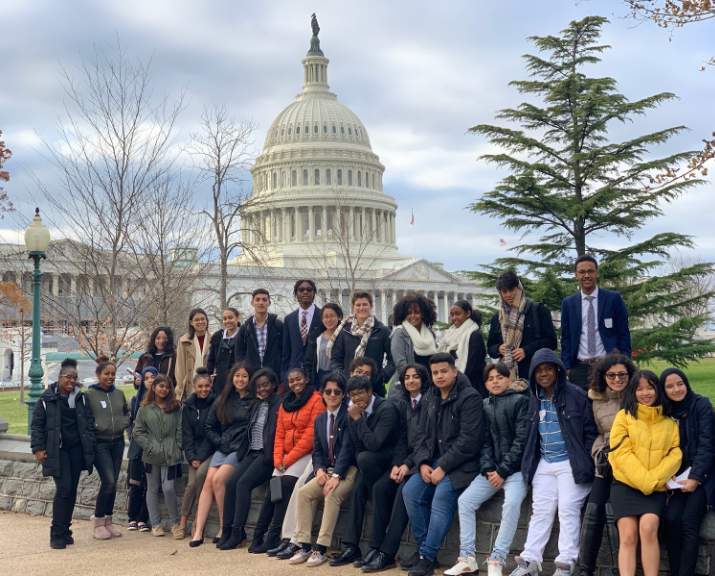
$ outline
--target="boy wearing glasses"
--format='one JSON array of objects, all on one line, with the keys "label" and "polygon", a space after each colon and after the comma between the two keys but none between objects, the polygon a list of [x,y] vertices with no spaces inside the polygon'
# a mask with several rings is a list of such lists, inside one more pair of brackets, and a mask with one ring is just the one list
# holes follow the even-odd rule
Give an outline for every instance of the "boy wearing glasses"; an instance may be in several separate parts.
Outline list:
[{"label": "boy wearing glasses", "polygon": [[396,443],[399,436],[399,426],[400,418],[394,403],[374,395],[370,379],[365,376],[351,376],[347,383],[347,392],[351,403],[348,408],[349,422],[348,427],[356,456],[358,470],[350,497],[349,512],[342,537],[343,549],[339,555],[330,561],[330,566],[342,566],[357,562],[357,566],[362,566],[362,555],[359,544],[367,501],[376,482],[391,466]]},{"label": "boy wearing glasses", "polygon": [[314,304],[317,288],[315,282],[309,279],[301,279],[295,283],[293,293],[299,305],[298,309],[288,314],[284,319],[282,351],[281,379],[284,383],[288,372],[294,368],[303,368],[308,340],[309,333],[322,324],[321,315],[321,309]]},{"label": "boy wearing glasses", "polygon": [[[321,565],[327,561],[326,550],[331,543],[341,504],[350,494],[357,471],[352,443],[348,428],[348,409],[345,401],[346,385],[343,375],[337,372],[332,372],[325,376],[321,384],[321,390],[327,410],[318,416],[314,425],[314,442],[312,460],[314,473],[309,477],[305,485],[298,490],[297,511],[297,523],[298,539],[301,546],[290,560],[290,564],[300,564],[305,562],[311,567]],[[313,551],[311,544],[311,532],[313,517],[313,503],[324,499],[324,508],[316,547]]]},{"label": "boy wearing glasses", "polygon": [[588,376],[590,368],[610,351],[616,349],[627,356],[631,357],[631,340],[628,323],[628,316],[624,300],[618,292],[599,288],[597,282],[599,275],[598,264],[595,258],[585,254],[576,260],[574,270],[580,287],[580,291],[564,299],[562,304],[561,317],[562,334],[561,339],[561,359],[565,366],[568,380],[586,391],[588,387]]}]

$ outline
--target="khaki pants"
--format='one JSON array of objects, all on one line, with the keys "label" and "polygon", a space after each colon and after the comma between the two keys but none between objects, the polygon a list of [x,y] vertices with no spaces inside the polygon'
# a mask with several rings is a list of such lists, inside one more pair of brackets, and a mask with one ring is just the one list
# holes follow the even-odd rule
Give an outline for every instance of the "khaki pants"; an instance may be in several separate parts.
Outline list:
[{"label": "khaki pants", "polygon": [[[351,466],[348,470],[345,479],[340,481],[335,490],[327,497],[323,497],[323,487],[319,486],[315,477],[298,490],[297,522],[298,538],[300,543],[311,543],[311,532],[313,516],[313,503],[324,499],[324,509],[317,544],[324,546],[330,546],[334,530],[342,502],[349,497],[357,470],[356,466]],[[327,472],[332,475],[332,467]]]},{"label": "khaki pants", "polygon": [[201,492],[207,475],[211,460],[210,456],[200,465],[198,469],[194,469],[189,463],[188,470],[188,479],[186,488],[183,497],[181,507],[181,516],[190,516],[197,497]]}]

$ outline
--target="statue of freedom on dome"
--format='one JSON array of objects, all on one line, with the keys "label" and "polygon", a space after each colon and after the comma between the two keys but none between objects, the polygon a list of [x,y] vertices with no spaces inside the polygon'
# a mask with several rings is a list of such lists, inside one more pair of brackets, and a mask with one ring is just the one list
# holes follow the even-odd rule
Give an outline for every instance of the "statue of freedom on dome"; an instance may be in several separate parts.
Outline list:
[{"label": "statue of freedom on dome", "polygon": [[311,19],[311,25],[313,36],[318,36],[320,29],[317,19],[316,15],[317,14],[313,13]]}]

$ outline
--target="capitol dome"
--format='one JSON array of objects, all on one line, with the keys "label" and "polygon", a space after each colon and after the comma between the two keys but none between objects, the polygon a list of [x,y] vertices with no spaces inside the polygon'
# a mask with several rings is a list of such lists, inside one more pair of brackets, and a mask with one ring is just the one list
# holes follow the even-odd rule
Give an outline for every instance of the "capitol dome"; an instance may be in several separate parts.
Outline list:
[{"label": "capitol dome", "polygon": [[356,251],[371,268],[389,266],[404,259],[396,250],[395,227],[395,200],[383,192],[382,177],[385,169],[372,149],[367,130],[356,114],[338,101],[337,96],[330,91],[327,78],[329,60],[323,54],[316,34],[311,38],[311,47],[303,61],[304,84],[295,101],[278,114],[267,132],[263,149],[252,168],[253,192],[242,211],[247,232],[242,240],[247,249],[235,264],[250,264],[246,252],[259,256],[261,264],[272,266],[292,266],[327,269],[341,267],[346,259],[354,261]]}]

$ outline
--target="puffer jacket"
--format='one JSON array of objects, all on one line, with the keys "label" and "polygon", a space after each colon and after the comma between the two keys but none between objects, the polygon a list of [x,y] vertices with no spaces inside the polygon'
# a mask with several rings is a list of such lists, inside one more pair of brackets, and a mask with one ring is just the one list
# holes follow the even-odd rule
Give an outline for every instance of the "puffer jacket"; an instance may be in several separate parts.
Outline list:
[{"label": "puffer jacket", "polygon": [[480,472],[484,475],[495,470],[502,479],[506,479],[515,473],[520,472],[527,432],[527,413],[529,398],[524,393],[527,389],[527,383],[522,380],[515,380],[505,392],[499,395],[490,394],[484,401],[485,426],[486,424],[485,438],[480,457]]},{"label": "puffer jacket", "polygon": [[[34,409],[31,422],[31,449],[33,453],[44,449],[47,453],[47,457],[42,464],[43,476],[59,477],[62,472],[60,462],[60,451],[62,443],[61,412],[60,401],[58,397],[58,382],[51,384],[42,394]],[[84,468],[91,475],[93,467],[95,450],[94,418],[88,400],[77,385],[73,392],[78,430],[84,454]]]},{"label": "puffer jacket", "polygon": [[160,466],[175,466],[183,461],[181,421],[182,416],[181,409],[177,409],[170,413],[167,413],[155,403],[140,407],[134,425],[134,440],[143,450],[142,461],[148,464]]},{"label": "puffer jacket", "polygon": [[663,415],[661,407],[650,407],[638,404],[636,419],[624,410],[619,411],[614,420],[610,435],[610,448],[609,459],[615,479],[648,495],[656,491],[664,491],[666,482],[678,471],[682,458],[682,453],[679,447],[679,434],[677,422]]},{"label": "puffer jacket", "polygon": [[241,398],[236,394],[232,394],[232,411],[233,419],[230,423],[224,424],[219,421],[217,414],[218,400],[214,403],[209,412],[206,423],[205,435],[214,449],[226,455],[240,450],[246,434],[250,417],[250,407],[255,397],[249,394]]},{"label": "puffer jacket", "polygon": [[458,490],[467,487],[479,473],[479,456],[484,440],[483,399],[473,388],[468,378],[463,373],[458,372],[457,380],[446,398],[442,401],[440,389],[432,387],[421,400],[422,406],[415,438],[414,462],[417,469],[423,464],[431,465],[436,458],[438,465],[449,477],[453,487]]},{"label": "puffer jacket", "polygon": [[[204,402],[199,401],[196,393],[192,393],[184,402],[182,410],[182,441],[184,453],[187,461],[197,460],[202,462],[212,456],[214,450],[210,442],[206,437],[205,430],[209,412],[216,399],[216,395],[211,391]],[[200,403],[204,405],[199,409]]]},{"label": "puffer jacket", "polygon": [[529,400],[527,419],[527,439],[522,462],[522,473],[527,484],[531,483],[541,458],[539,429],[541,402],[539,395],[541,387],[536,383],[535,372],[539,364],[548,363],[556,365],[558,370],[553,400],[575,483],[584,484],[592,482],[595,474],[595,465],[591,453],[592,446],[598,435],[592,409],[586,393],[580,388],[566,380],[566,370],[562,361],[552,350],[543,348],[535,353],[530,364],[529,383],[532,394]]},{"label": "puffer jacket", "polygon": [[284,404],[294,396],[291,392],[285,397],[284,402],[279,408],[277,420],[274,447],[274,467],[282,463],[289,467],[302,457],[312,453],[314,437],[314,422],[318,415],[327,409],[322,400],[322,396],[318,391],[313,391],[305,404],[297,410],[291,412],[285,411]]},{"label": "puffer jacket", "polygon": [[[617,392],[607,387],[604,392],[599,392],[590,388],[587,395],[592,402],[592,407],[594,418],[599,434],[595,441],[591,450],[591,454],[596,464],[598,455],[609,443],[610,431],[614,420],[617,414],[621,409],[622,392]],[[597,471],[595,475],[600,477]]]},{"label": "puffer jacket", "polygon": [[693,404],[685,418],[685,422],[687,438],[687,452],[691,462],[691,470],[689,477],[702,483],[706,493],[708,510],[715,510],[715,416],[712,405],[709,399],[696,394]]}]

